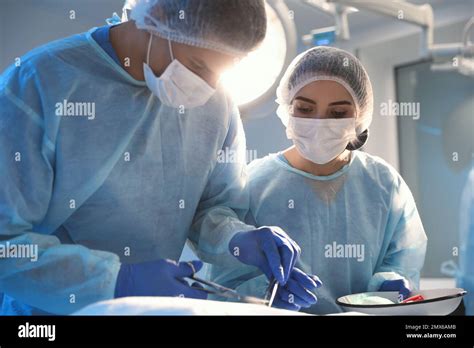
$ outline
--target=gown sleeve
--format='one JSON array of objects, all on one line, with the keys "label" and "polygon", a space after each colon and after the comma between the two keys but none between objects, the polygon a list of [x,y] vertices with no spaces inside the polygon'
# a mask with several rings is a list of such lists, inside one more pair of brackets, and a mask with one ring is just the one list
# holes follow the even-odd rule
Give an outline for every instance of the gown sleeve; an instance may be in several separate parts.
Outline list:
[{"label": "gown sleeve", "polygon": [[409,281],[412,291],[419,288],[420,271],[423,266],[426,252],[427,239],[414,199],[410,190],[400,175],[397,174],[392,192],[391,205],[385,233],[385,237],[390,239],[387,249],[376,266],[375,271],[368,285],[368,291],[377,291],[383,282],[387,280],[405,279]]},{"label": "gown sleeve", "polygon": [[210,263],[222,265],[237,265],[241,263],[229,253],[228,246],[229,242],[237,232],[253,230],[254,226],[245,224],[242,220],[249,208],[249,197],[246,168],[246,145],[243,127],[237,107],[233,105],[229,108],[231,115],[229,129],[220,153],[221,157],[217,153],[217,162],[211,174],[198,206],[193,222],[189,238],[192,248],[203,261]]},{"label": "gown sleeve", "polygon": [[[83,246],[61,244],[57,237],[39,230],[39,226],[43,220],[51,203],[55,174],[55,132],[54,117],[48,120],[42,112],[43,94],[49,91],[38,88],[33,69],[13,68],[0,75],[0,183],[0,248],[6,257],[0,257],[0,292],[28,305],[53,314],[69,314],[93,302],[113,298],[116,279],[120,265],[118,256],[112,253],[89,249]],[[5,254],[6,250],[18,250],[22,248],[30,250],[29,258],[21,257],[13,257],[11,253]]]}]

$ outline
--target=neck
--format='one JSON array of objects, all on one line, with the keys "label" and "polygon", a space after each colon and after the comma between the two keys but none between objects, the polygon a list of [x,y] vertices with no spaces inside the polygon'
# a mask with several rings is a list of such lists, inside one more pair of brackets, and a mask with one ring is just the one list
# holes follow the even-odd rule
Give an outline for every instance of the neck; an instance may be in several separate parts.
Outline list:
[{"label": "neck", "polygon": [[[141,30],[137,28],[134,21],[129,21],[114,27],[110,31],[110,39],[112,46],[121,62],[122,66],[134,79],[144,81],[143,63],[146,63],[147,57],[147,51],[150,35],[147,31]],[[153,39],[149,65],[157,76],[161,75],[169,62],[169,58],[168,54],[153,54],[153,52],[168,52],[167,45],[165,48],[166,41],[154,35]]]},{"label": "neck", "polygon": [[295,168],[311,174],[317,176],[327,176],[333,174],[339,170],[348,163],[350,162],[351,156],[351,151],[346,150],[338,156],[329,162],[324,164],[319,164],[312,162],[301,156],[294,146],[282,152],[283,154],[290,164]]}]

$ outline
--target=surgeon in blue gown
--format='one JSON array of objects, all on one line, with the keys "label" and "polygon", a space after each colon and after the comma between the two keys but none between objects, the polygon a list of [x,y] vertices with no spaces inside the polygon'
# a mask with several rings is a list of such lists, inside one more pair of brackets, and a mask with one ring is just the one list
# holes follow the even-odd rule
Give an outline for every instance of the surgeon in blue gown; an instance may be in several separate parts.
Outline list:
[{"label": "surgeon in blue gown", "polygon": [[[245,140],[238,110],[218,83],[220,73],[257,46],[265,37],[266,19],[263,1],[249,0],[211,1],[139,0],[134,2],[130,20],[115,26],[97,29],[47,44],[28,53],[0,76],[0,247],[18,251],[23,246],[35,246],[38,256],[18,254],[0,258],[0,294],[2,314],[69,314],[93,302],[126,296],[182,296],[206,299],[206,293],[184,281],[202,266],[202,262],[177,263],[185,243],[188,239],[201,259],[207,262],[232,265],[247,262],[285,283],[299,254],[298,246],[281,231],[272,228],[262,231],[240,221],[248,207],[248,193],[245,189],[245,161],[222,162],[217,160],[219,151],[231,151],[235,158],[244,158]],[[230,254],[230,241],[242,252],[238,255]],[[244,257],[250,253],[259,256],[249,261]],[[179,17],[182,10],[186,15],[185,22]]]},{"label": "surgeon in blue gown", "polygon": [[[419,286],[420,271],[424,261],[427,239],[412,195],[406,183],[393,167],[380,158],[358,150],[366,142],[372,117],[373,95],[369,77],[360,62],[348,52],[330,47],[315,47],[296,57],[281,81],[277,91],[278,115],[285,126],[287,135],[295,145],[286,150],[254,161],[249,165],[250,207],[247,222],[257,226],[276,225],[281,227],[301,246],[302,254],[294,269],[310,274],[317,274],[324,285],[316,291],[318,302],[314,304],[303,302],[307,292],[295,285],[282,287],[277,300],[286,302],[286,308],[321,314],[342,312],[335,300],[341,296],[369,291],[397,291],[403,299]],[[214,266],[212,270],[212,279],[249,295],[262,296],[269,282],[256,268],[242,265],[235,268]],[[291,296],[296,300],[292,303],[286,299]]]}]

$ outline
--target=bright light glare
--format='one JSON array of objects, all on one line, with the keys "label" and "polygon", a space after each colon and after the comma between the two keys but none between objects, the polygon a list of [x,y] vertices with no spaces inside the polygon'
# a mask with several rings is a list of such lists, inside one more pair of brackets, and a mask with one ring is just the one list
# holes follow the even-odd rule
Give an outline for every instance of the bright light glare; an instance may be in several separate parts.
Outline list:
[{"label": "bright light glare", "polygon": [[233,68],[222,75],[222,83],[232,96],[235,102],[239,105],[246,104],[260,97],[271,88],[275,81],[278,77],[284,65],[287,47],[285,34],[283,26],[273,9],[267,5],[267,34],[262,44],[257,50],[252,52]]}]

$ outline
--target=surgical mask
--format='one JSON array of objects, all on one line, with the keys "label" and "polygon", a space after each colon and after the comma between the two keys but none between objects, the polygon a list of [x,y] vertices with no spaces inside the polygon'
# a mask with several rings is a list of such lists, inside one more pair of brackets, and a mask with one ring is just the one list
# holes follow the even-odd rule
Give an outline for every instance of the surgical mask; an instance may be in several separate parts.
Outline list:
[{"label": "surgical mask", "polygon": [[288,139],[292,140],[299,153],[305,158],[310,161],[319,164],[326,164],[342,153],[346,148],[349,142],[356,137],[355,126],[355,118],[333,119],[299,118],[291,116],[288,121],[286,132]]},{"label": "surgical mask", "polygon": [[176,108],[183,106],[186,108],[192,108],[204,105],[213,95],[215,91],[207,82],[184,66],[184,65],[174,58],[170,40],[168,40],[171,62],[160,77],[155,76],[149,65],[150,52],[153,36],[151,33],[148,46],[147,61],[144,65],[144,74],[146,83],[148,87],[160,100],[165,105]]}]

